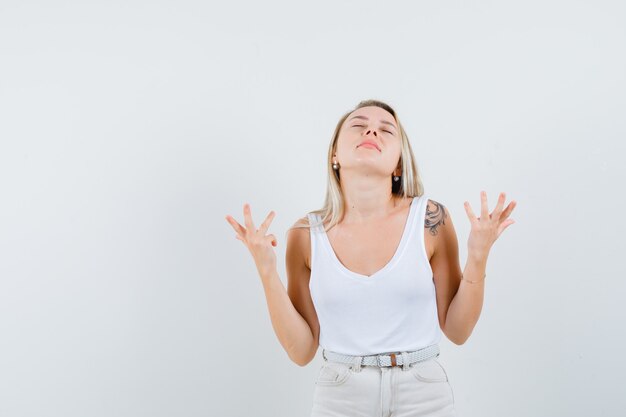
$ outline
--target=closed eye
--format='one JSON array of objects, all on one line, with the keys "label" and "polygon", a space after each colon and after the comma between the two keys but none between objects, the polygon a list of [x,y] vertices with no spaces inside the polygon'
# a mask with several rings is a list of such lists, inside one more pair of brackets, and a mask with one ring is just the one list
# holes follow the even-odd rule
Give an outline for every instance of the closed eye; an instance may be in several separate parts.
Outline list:
[{"label": "closed eye", "polygon": [[[382,129],[384,130],[382,131],[389,133],[389,134],[393,134],[393,133],[387,130]],[[353,127],[363,127],[363,125],[353,125]]]}]

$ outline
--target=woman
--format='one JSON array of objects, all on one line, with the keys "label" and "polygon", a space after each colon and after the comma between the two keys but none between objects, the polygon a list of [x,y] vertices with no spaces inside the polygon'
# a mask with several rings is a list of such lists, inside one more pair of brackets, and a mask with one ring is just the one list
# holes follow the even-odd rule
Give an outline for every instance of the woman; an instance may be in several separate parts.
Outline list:
[{"label": "woman", "polygon": [[266,234],[274,215],[272,210],[258,229],[253,224],[249,204],[244,205],[245,228],[229,216],[225,217],[251,252],[262,280],[275,333],[292,361],[303,367],[312,361],[321,345],[324,361],[316,380],[312,416],[455,416],[454,397],[445,369],[438,360],[441,333],[458,346],[467,340],[479,317],[483,302],[486,262],[491,246],[506,227],[515,222],[508,218],[516,204],[513,200],[503,211],[505,195],[501,193],[494,211],[489,215],[486,194],[481,192],[481,217],[476,217],[467,201],[464,206],[472,228],[468,242],[468,258],[464,271],[459,266],[457,237],[447,207],[425,195],[407,136],[395,112],[388,104],[375,100],[366,100],[341,118],[335,130],[328,152],[328,188],[324,207],[297,221],[287,234],[286,263],[288,290],[284,288],[276,271],[275,236]]}]

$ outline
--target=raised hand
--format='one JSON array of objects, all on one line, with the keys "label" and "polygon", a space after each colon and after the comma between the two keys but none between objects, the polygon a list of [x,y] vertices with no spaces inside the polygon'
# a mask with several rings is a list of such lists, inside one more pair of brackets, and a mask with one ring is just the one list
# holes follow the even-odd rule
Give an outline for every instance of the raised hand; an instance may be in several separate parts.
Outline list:
[{"label": "raised hand", "polygon": [[269,273],[276,270],[276,256],[272,247],[277,245],[276,237],[272,234],[266,235],[267,230],[275,215],[275,211],[271,211],[257,230],[255,227],[252,218],[249,204],[246,203],[243,210],[244,214],[244,220],[246,227],[241,226],[233,217],[228,215],[225,217],[237,233],[235,237],[243,242],[249,250],[253,257],[258,271],[262,277]]},{"label": "raised hand", "polygon": [[501,192],[499,196],[498,202],[494,210],[490,215],[488,211],[487,196],[485,191],[481,191],[481,215],[477,218],[474,214],[470,206],[469,202],[465,201],[464,206],[469,219],[471,223],[471,230],[468,242],[468,255],[480,259],[486,259],[493,244],[504,230],[510,225],[516,222],[512,219],[507,219],[512,212],[516,205],[516,201],[512,200],[504,210],[505,193]]}]

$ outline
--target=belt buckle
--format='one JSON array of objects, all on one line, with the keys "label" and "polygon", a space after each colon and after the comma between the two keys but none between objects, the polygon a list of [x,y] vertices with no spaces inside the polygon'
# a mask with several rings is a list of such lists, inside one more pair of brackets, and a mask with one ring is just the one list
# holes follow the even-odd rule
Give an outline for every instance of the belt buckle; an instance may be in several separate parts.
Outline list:
[{"label": "belt buckle", "polygon": [[[394,367],[394,366],[398,367],[400,366],[397,362],[396,355],[395,353],[391,353],[388,355],[378,355],[377,358],[377,362],[379,367],[384,367],[382,366],[388,367],[386,366]],[[383,365],[381,361],[381,360],[383,356],[389,356],[390,358],[391,364],[389,365]]]}]

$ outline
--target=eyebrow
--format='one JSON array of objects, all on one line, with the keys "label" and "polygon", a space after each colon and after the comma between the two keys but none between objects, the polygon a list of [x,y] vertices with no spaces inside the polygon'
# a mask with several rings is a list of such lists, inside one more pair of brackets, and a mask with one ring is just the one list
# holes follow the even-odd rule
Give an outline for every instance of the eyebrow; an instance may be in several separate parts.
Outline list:
[{"label": "eyebrow", "polygon": [[[365,120],[369,120],[366,116],[358,115],[356,115],[349,119],[350,120],[357,118],[363,119]],[[394,124],[390,122],[385,120],[381,120],[381,123],[390,125],[391,126],[395,129],[397,130],[397,129]]]}]

